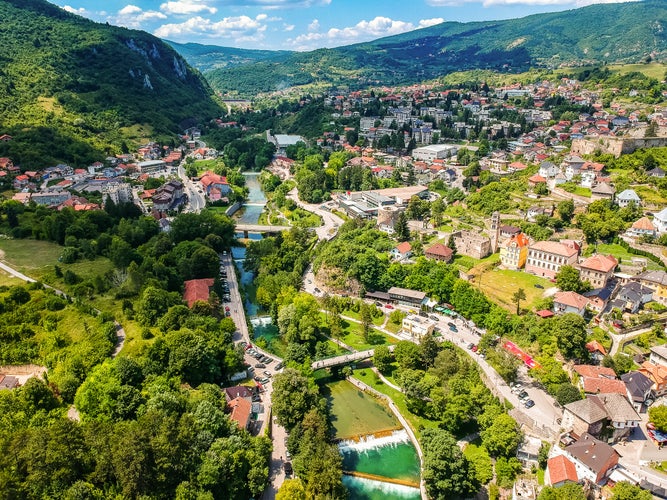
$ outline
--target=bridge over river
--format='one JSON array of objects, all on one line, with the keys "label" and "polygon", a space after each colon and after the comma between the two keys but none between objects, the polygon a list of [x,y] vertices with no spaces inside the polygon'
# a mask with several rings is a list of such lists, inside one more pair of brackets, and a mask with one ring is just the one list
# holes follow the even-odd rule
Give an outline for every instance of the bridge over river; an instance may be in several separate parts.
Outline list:
[{"label": "bridge over river", "polygon": [[[311,366],[313,370],[332,367],[347,364],[351,362],[371,358],[374,354],[375,349],[355,352],[331,358],[329,358],[313,362]],[[390,345],[388,348],[390,352],[393,352],[395,345]]]},{"label": "bridge over river", "polygon": [[243,232],[245,237],[247,238],[249,233],[277,233],[290,230],[292,228],[289,226],[272,225],[250,224],[241,224],[235,224],[235,231],[239,232]]}]

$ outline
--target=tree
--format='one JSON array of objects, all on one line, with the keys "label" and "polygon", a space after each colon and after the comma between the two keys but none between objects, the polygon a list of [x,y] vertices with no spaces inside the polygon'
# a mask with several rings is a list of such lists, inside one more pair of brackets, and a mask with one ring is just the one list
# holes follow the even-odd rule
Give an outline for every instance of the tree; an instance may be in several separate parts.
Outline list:
[{"label": "tree", "polygon": [[651,423],[653,423],[658,430],[663,432],[667,432],[667,406],[652,406],[649,410],[649,419]]},{"label": "tree", "polygon": [[360,313],[362,332],[362,336],[365,342],[369,342],[368,341],[371,331],[372,323],[371,306],[365,302],[362,302],[360,309]]},{"label": "tree", "polygon": [[577,387],[570,383],[564,383],[559,385],[554,395],[557,402],[562,406],[564,406],[568,404],[582,399],[580,391]]},{"label": "tree", "polygon": [[577,483],[567,483],[559,487],[547,486],[542,489],[538,497],[538,500],[587,500],[587,496],[584,491],[583,486]]},{"label": "tree", "polygon": [[502,488],[511,488],[518,474],[522,471],[523,467],[520,461],[515,457],[508,458],[504,457],[501,457],[497,459],[495,466],[497,484]]},{"label": "tree", "polygon": [[520,313],[520,301],[522,300],[526,300],[526,294],[523,288],[519,288],[512,296],[512,302],[516,304],[516,314],[519,315]]},{"label": "tree", "polygon": [[421,350],[419,346],[410,341],[401,340],[397,343],[394,352],[394,356],[400,368],[405,369],[417,369],[421,368]]},{"label": "tree", "polygon": [[392,355],[387,346],[383,345],[380,345],[375,348],[374,352],[373,361],[374,366],[382,373],[385,374],[389,372],[393,360]]},{"label": "tree", "polygon": [[612,496],[610,500],[650,500],[654,497],[649,491],[645,490],[638,486],[624,481],[620,481],[614,487]]},{"label": "tree", "polygon": [[422,336],[420,340],[421,356],[423,364],[426,368],[430,368],[434,363],[441,349],[441,344],[435,339],[431,333],[429,333],[423,336]]},{"label": "tree", "polygon": [[435,500],[446,500],[467,498],[478,491],[480,484],[473,468],[458,446],[453,436],[448,432],[441,429],[429,428],[422,432],[422,444],[424,455],[424,470],[423,477],[429,497]]},{"label": "tree", "polygon": [[575,313],[567,313],[559,317],[554,327],[554,332],[557,341],[557,345],[563,356],[569,359],[575,359],[584,360],[588,359],[588,352],[585,347],[586,341],[586,322],[582,317]]},{"label": "tree", "polygon": [[557,286],[563,291],[572,291],[580,293],[590,290],[590,284],[587,282],[583,283],[580,279],[578,270],[572,266],[568,265],[563,265],[555,277]]},{"label": "tree", "polygon": [[571,220],[573,216],[575,208],[574,201],[570,199],[562,201],[558,204],[557,209],[558,214],[560,218],[564,223],[568,224]]},{"label": "tree", "polygon": [[301,479],[297,478],[293,479],[286,479],[278,491],[276,495],[276,500],[306,500],[306,491]]},{"label": "tree", "polygon": [[503,413],[498,416],[488,428],[484,429],[480,433],[484,447],[486,448],[491,456],[498,457],[509,457],[514,455],[522,437],[517,424],[515,420],[507,414]]},{"label": "tree", "polygon": [[433,226],[435,228],[439,227],[442,223],[442,217],[445,210],[445,205],[442,198],[438,198],[432,202],[430,207]]},{"label": "tree", "polygon": [[290,431],[300,422],[302,421],[307,412],[317,404],[319,397],[318,389],[313,380],[304,376],[296,370],[291,368],[286,368],[283,372],[276,375],[273,382],[273,410],[280,425],[284,426]]},{"label": "tree", "polygon": [[398,215],[394,228],[397,240],[401,242],[408,241],[410,237],[410,233],[409,228],[407,222],[407,216],[405,211],[401,211]]},{"label": "tree", "polygon": [[456,258],[457,250],[454,238],[453,233],[449,236],[447,243],[447,247],[452,251],[452,260],[455,256]]}]

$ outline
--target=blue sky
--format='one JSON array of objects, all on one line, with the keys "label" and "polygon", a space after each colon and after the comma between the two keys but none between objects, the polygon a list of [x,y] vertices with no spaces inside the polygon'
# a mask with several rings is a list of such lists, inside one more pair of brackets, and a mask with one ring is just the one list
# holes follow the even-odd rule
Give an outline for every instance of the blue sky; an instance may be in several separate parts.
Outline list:
[{"label": "blue sky", "polygon": [[575,8],[596,3],[612,3],[612,0],[104,0],[48,0],[67,10],[100,22],[144,30],[168,40],[255,49],[310,50],[323,47],[333,47],[371,40],[412,30],[446,21],[473,21],[515,18],[541,12],[549,12]]}]

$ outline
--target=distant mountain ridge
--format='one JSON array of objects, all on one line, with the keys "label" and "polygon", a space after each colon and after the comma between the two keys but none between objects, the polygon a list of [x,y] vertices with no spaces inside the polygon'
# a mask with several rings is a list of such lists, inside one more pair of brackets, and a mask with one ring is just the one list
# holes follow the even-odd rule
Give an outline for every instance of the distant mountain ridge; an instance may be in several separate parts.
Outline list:
[{"label": "distant mountain ridge", "polygon": [[369,42],[330,49],[319,49],[311,52],[286,54],[265,60],[233,67],[206,71],[205,76],[218,92],[236,91],[247,95],[276,90],[288,86],[318,83],[329,85],[353,85],[413,83],[452,72],[471,69],[490,69],[502,71],[519,71],[538,66],[546,67],[617,62],[638,62],[649,57],[654,60],[667,60],[667,2],[663,0],[646,0],[639,2],[612,4],[599,4],[567,11],[533,15],[518,19],[467,23],[449,22]]},{"label": "distant mountain ridge", "polygon": [[259,50],[251,49],[244,49],[211,45],[207,45],[196,43],[179,43],[168,40],[164,41],[171,46],[182,56],[187,60],[190,65],[203,72],[246,64],[294,54],[290,51]]},{"label": "distant mountain ridge", "polygon": [[10,134],[15,140],[0,144],[0,156],[8,156],[23,166],[43,166],[57,162],[69,162],[78,165],[128,148],[132,142],[161,138],[171,138],[185,127],[221,115],[221,110],[208,83],[174,50],[158,38],[144,32],[100,24],[69,13],[43,0],[0,0],[0,43],[3,49],[0,55],[0,133]]}]

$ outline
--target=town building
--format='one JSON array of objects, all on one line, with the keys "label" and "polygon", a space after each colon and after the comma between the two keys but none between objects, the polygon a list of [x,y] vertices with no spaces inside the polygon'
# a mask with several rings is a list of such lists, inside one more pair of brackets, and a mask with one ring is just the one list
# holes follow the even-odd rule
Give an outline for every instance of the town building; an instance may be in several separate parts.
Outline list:
[{"label": "town building", "polygon": [[653,397],[652,396],[653,381],[645,374],[639,371],[632,371],[621,375],[621,379],[625,384],[628,398],[635,410],[639,413],[645,412],[647,407],[646,402]]},{"label": "town building", "polygon": [[649,361],[646,361],[641,364],[639,371],[646,376],[653,382],[652,389],[653,392],[656,397],[664,396],[667,392],[667,366]]},{"label": "town building", "polygon": [[137,166],[139,170],[142,174],[153,174],[165,169],[167,164],[162,160],[148,160],[144,161],[138,163]]},{"label": "town building", "polygon": [[233,191],[225,176],[218,175],[211,171],[207,171],[199,178],[199,183],[201,186],[208,199],[214,202],[222,199],[222,197],[226,196]]},{"label": "town building", "polygon": [[67,200],[71,198],[71,194],[66,191],[53,191],[49,192],[43,192],[33,193],[30,199],[38,205],[55,206],[59,205]]},{"label": "town building", "polygon": [[610,255],[595,254],[589,257],[579,264],[580,272],[580,280],[587,281],[591,284],[593,288],[602,288],[606,287],[608,282],[613,276],[614,271],[618,263],[617,259]]},{"label": "town building", "polygon": [[[530,242],[529,238],[524,234],[520,232],[515,234],[500,244],[500,260],[502,264],[506,269],[517,270],[524,267],[527,259]],[[501,236],[502,234],[502,225],[501,227]]]},{"label": "town building", "polygon": [[667,305],[667,272],[660,270],[655,270],[651,271],[646,271],[632,278],[640,283],[640,284],[653,290],[652,298],[664,305]]},{"label": "town building", "polygon": [[641,205],[641,199],[633,189],[626,189],[620,193],[616,197],[615,202],[622,208],[627,207],[630,203],[634,203],[637,207]]},{"label": "town building", "polygon": [[237,423],[240,429],[248,429],[251,421],[252,403],[241,397],[237,397],[228,403],[227,407],[230,412],[230,420]]},{"label": "town building", "polygon": [[529,247],[526,265],[526,272],[545,277],[554,278],[562,266],[567,265],[574,266],[576,262],[579,249],[577,245],[567,245],[561,242],[547,241],[541,241],[533,244]]},{"label": "town building", "polygon": [[469,231],[458,231],[453,233],[452,234],[457,252],[462,255],[466,255],[478,259],[482,259],[491,254],[491,240],[485,235]]},{"label": "town building", "polygon": [[544,478],[546,484],[557,488],[569,482],[578,482],[578,477],[574,463],[565,456],[563,455],[558,455],[548,459]]},{"label": "town building", "polygon": [[438,242],[426,249],[424,253],[425,257],[429,259],[440,261],[448,263],[452,261],[453,255],[453,251],[447,246],[443,244]]},{"label": "town building", "polygon": [[110,200],[116,205],[133,201],[133,197],[132,186],[128,183],[118,183],[116,182],[103,185],[103,204]]},{"label": "town building", "polygon": [[395,260],[404,260],[409,259],[412,255],[412,245],[408,242],[402,242],[392,249],[390,253],[391,257]]},{"label": "town building", "polygon": [[423,336],[433,333],[435,326],[434,322],[425,317],[413,314],[408,314],[402,321],[402,334],[409,335],[412,340],[420,340]]},{"label": "town building", "polygon": [[579,481],[588,480],[595,484],[604,484],[607,477],[618,463],[620,456],[610,445],[596,439],[589,434],[585,433],[574,443],[568,446],[563,450],[565,455],[574,463]]},{"label": "town building", "polygon": [[459,147],[458,145],[450,144],[434,144],[413,149],[412,154],[412,158],[417,161],[431,162],[436,159],[447,159],[457,155]]},{"label": "town building", "polygon": [[426,294],[423,292],[407,289],[396,287],[391,287],[388,292],[390,300],[396,302],[401,305],[416,307],[419,308],[427,302]]},{"label": "town building", "polygon": [[648,217],[642,217],[633,223],[627,231],[627,235],[634,237],[643,237],[641,236],[655,237],[657,233],[656,228]]},{"label": "town building", "polygon": [[555,294],[553,298],[554,306],[554,313],[558,314],[573,313],[583,316],[585,313],[588,302],[587,298],[573,291],[560,291]]},{"label": "town building", "polygon": [[667,232],[667,208],[665,208],[659,212],[654,214],[653,224],[658,233],[663,233]]},{"label": "town building", "polygon": [[208,302],[211,288],[214,286],[214,278],[205,278],[203,279],[197,279],[189,280],[184,282],[184,290],[183,299],[187,304],[189,308],[192,308],[197,301],[203,301]]}]

